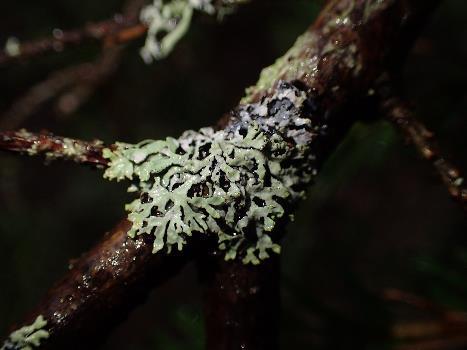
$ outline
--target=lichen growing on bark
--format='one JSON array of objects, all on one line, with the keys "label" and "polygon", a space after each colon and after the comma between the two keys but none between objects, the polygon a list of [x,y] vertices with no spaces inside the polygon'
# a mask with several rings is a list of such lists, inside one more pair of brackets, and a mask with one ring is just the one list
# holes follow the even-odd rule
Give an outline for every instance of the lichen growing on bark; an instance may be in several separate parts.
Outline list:
[{"label": "lichen growing on bark", "polygon": [[47,321],[40,314],[31,325],[25,326],[11,333],[0,350],[33,350],[33,348],[40,346],[42,340],[49,338],[49,332],[43,328],[47,325]]},{"label": "lichen growing on bark", "polygon": [[247,88],[246,92],[246,96],[241,103],[248,103],[253,96],[258,92],[265,93],[271,92],[274,85],[279,79],[286,80],[296,79],[306,75],[308,79],[311,79],[318,69],[318,57],[313,55],[308,55],[309,52],[315,48],[319,38],[313,32],[307,31],[298,38],[294,44],[284,55],[279,58],[270,66],[262,70],[259,80],[254,86]]},{"label": "lichen growing on bark", "polygon": [[282,83],[276,94],[258,103],[243,105],[235,111],[232,123],[223,130],[204,128],[198,131],[186,131],[179,139],[169,138],[160,141],[146,140],[135,145],[118,143],[114,149],[104,149],[104,156],[111,162],[103,177],[119,180],[128,179],[134,181],[129,190],[141,192],[140,198],[127,205],[128,217],[133,224],[128,235],[151,234],[155,236],[154,253],[166,247],[169,251],[174,247],[181,249],[189,236],[196,232],[216,234],[220,250],[225,250],[226,259],[241,257],[244,263],[256,264],[268,257],[270,251],[278,253],[281,247],[272,240],[270,234],[291,205],[303,195],[303,186],[310,182],[314,174],[313,159],[308,146],[314,136],[310,119],[301,118],[306,102],[306,94],[288,83]]}]

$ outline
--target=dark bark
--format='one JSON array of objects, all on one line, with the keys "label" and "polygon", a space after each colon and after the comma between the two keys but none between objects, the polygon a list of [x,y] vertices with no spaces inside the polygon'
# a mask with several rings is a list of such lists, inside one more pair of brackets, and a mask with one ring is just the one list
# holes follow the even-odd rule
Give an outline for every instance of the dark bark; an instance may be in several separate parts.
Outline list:
[{"label": "dark bark", "polygon": [[206,258],[199,266],[199,271],[204,288],[206,346],[207,350],[278,349],[279,320],[280,308],[279,281],[280,273],[279,256],[274,256],[257,266],[245,265],[241,261],[225,262],[222,253]]},{"label": "dark bark", "polygon": [[108,233],[104,237],[92,250],[70,264],[70,271],[53,287],[48,292],[35,310],[25,319],[25,324],[31,323],[40,314],[48,321],[47,329],[50,333],[49,339],[43,342],[41,348],[48,349],[95,349],[105,340],[107,333],[123,320],[134,307],[144,302],[147,295],[153,287],[159,285],[179,271],[190,258],[190,251],[176,252],[169,255],[152,254],[152,243],[145,236],[134,239],[128,237],[127,232],[131,224],[124,220]]}]

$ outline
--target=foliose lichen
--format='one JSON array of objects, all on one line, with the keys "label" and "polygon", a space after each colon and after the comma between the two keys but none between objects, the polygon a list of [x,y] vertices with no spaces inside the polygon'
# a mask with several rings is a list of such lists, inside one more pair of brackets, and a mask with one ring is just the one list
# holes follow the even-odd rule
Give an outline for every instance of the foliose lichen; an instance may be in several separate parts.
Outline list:
[{"label": "foliose lichen", "polygon": [[140,12],[140,20],[148,26],[148,31],[144,47],[141,50],[141,56],[146,63],[150,63],[154,60],[159,60],[166,57],[173,49],[179,40],[185,35],[189,28],[193,12],[197,11],[212,15],[217,15],[220,19],[226,14],[233,10],[235,5],[248,1],[249,0],[223,0],[219,2],[214,7],[214,0],[153,0],[153,3],[147,6]]},{"label": "foliose lichen", "polygon": [[247,88],[245,96],[241,103],[249,103],[251,98],[256,92],[271,91],[278,78],[286,81],[304,76],[310,81],[318,70],[318,56],[308,54],[317,46],[319,39],[312,31],[308,31],[298,37],[294,44],[284,55],[279,58],[270,66],[262,70],[259,80],[254,86]]},{"label": "foliose lichen", "polygon": [[279,219],[286,214],[286,209],[304,195],[303,189],[316,173],[309,145],[315,135],[309,118],[301,118],[306,102],[306,94],[288,83],[282,83],[275,94],[257,103],[243,105],[236,110],[228,127],[222,130],[204,128],[197,131],[186,131],[178,139],[170,138],[158,141],[148,140],[135,144],[118,143],[114,149],[104,149],[104,156],[111,162],[103,177],[119,180],[128,179],[134,181],[128,191],[140,191],[140,197],[126,206],[132,226],[129,232],[130,237],[143,234],[155,235],[153,253],[166,247],[169,252],[174,247],[181,250],[187,238],[195,233],[209,233],[217,235],[219,249],[224,250],[226,260],[238,257],[245,263],[257,264],[269,256],[270,251],[280,253],[280,246],[274,242],[270,234],[276,226]]},{"label": "foliose lichen", "polygon": [[25,326],[11,333],[0,350],[33,350],[33,348],[40,346],[42,340],[49,338],[49,332],[43,328],[47,325],[47,321],[40,314],[31,325]]}]

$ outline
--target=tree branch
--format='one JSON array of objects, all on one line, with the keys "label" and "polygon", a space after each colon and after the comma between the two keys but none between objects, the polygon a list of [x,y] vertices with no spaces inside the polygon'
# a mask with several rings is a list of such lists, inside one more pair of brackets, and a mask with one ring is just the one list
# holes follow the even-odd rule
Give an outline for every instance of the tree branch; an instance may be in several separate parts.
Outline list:
[{"label": "tree branch", "polygon": [[72,349],[95,348],[106,339],[106,335],[113,327],[126,318],[129,311],[144,301],[152,287],[159,285],[179,271],[190,258],[190,252],[174,253],[170,255],[152,254],[152,243],[145,237],[129,238],[127,232],[131,224],[124,219],[87,253],[70,264],[70,271],[55,286],[50,289],[36,309],[26,319],[25,324],[31,323],[38,315],[43,315],[47,322],[47,326],[50,336],[42,345],[46,349]]},{"label": "tree branch", "polygon": [[[138,6],[125,6],[128,11],[124,11],[124,15],[119,14],[115,14],[112,19],[87,24],[82,28],[66,31],[54,29],[51,36],[36,40],[14,43],[14,50],[8,50],[8,43],[4,49],[0,51],[0,65],[23,59],[34,57],[53,51],[60,51],[69,46],[75,46],[88,41],[103,41],[108,46],[126,43],[139,38],[146,34],[148,27],[139,21],[139,11],[133,11]],[[220,9],[224,8],[226,5],[235,6],[248,2],[250,0],[215,0],[213,3],[215,8]]]},{"label": "tree branch", "polygon": [[396,96],[389,96],[382,101],[381,107],[383,114],[415,147],[420,155],[426,160],[431,163],[437,172],[452,198],[461,204],[465,211],[467,208],[467,189],[465,185],[465,180],[458,168],[453,165],[441,152],[436,139],[434,133],[428,130],[416,117],[408,103],[401,98]]},{"label": "tree branch", "polygon": [[31,133],[23,129],[19,131],[10,131],[0,132],[0,150],[25,154],[32,156],[43,156],[47,160],[65,160],[97,167],[106,167],[109,161],[102,156],[102,151],[104,148],[103,142],[97,140],[90,142],[57,136],[45,132],[39,133]]},{"label": "tree branch", "polygon": [[[36,84],[27,90],[26,93],[15,100],[7,111],[3,113],[0,119],[0,129],[11,130],[15,129],[21,126],[25,120],[40,108],[44,103],[58,97],[58,100],[55,105],[57,112],[63,115],[69,115],[75,111],[91,96],[98,86],[104,83],[117,69],[121,60],[124,47],[123,45],[115,45],[114,41],[110,38],[106,38],[100,55],[95,61],[83,63],[63,68],[53,72],[44,80]],[[144,4],[144,0],[126,0],[122,11],[125,17],[137,17],[141,9]]]},{"label": "tree branch", "polygon": [[[274,93],[281,79],[297,86],[307,93],[309,112],[312,116],[317,135],[310,146],[317,157],[318,166],[324,161],[339,142],[359,113],[354,108],[366,95],[372,83],[387,67],[406,53],[408,37],[412,38],[424,23],[438,0],[388,0],[382,1],[360,0],[336,0],[329,2],[313,26],[294,46],[285,57],[262,74],[262,78],[255,87],[251,88],[243,103],[258,101],[263,97]],[[77,290],[84,282],[93,287],[93,299],[85,295],[71,302],[80,302],[79,313],[70,308],[68,315],[69,319],[80,319],[79,323],[64,323],[63,332],[70,336],[67,346],[82,347],[88,340],[81,336],[100,331],[101,327],[108,328],[107,321],[113,310],[129,307],[127,298],[122,297],[128,287],[126,282],[130,279],[134,287],[146,281],[146,266],[173,264],[171,255],[156,254],[152,256],[149,252],[153,243],[140,239],[133,241],[125,236],[125,229],[118,232],[120,239],[106,243],[114,235],[108,236],[65,277],[64,281],[70,281],[70,292],[81,293]],[[52,314],[52,325],[59,324],[62,320],[53,316],[64,295],[55,287],[28,320],[42,313]],[[212,292],[219,307],[224,304],[226,310],[232,310],[231,299],[221,291],[220,285],[215,274],[207,290]],[[219,339],[227,339],[231,328],[221,319],[218,327],[209,328],[219,333]],[[60,348],[65,338],[54,331],[48,340],[49,347]],[[233,114],[221,120],[220,127],[236,122],[237,117]],[[107,308],[94,302],[95,298],[102,301],[110,297],[113,301]],[[236,268],[227,266],[217,270],[218,276],[228,279],[225,271]],[[118,264],[114,268],[113,261],[117,257],[127,262],[134,260],[130,265]],[[222,315],[211,313],[209,324]],[[138,245],[142,255],[126,246]],[[262,271],[261,278],[274,277]],[[251,275],[251,286],[259,282]],[[189,252],[184,250],[181,254],[185,258]],[[167,272],[161,268],[152,273]],[[237,265],[238,271],[244,270],[242,265]],[[207,310],[213,310],[212,306],[206,305]],[[264,285],[274,284],[271,280]],[[128,266],[128,271],[121,267]],[[127,277],[122,279],[120,273]],[[170,274],[176,272],[169,269]],[[94,318],[100,320],[96,324]],[[260,313],[266,315],[267,311]]]},{"label": "tree branch", "polygon": [[120,44],[133,40],[142,36],[146,33],[147,27],[140,23],[137,15],[128,16],[124,16],[116,14],[112,19],[94,23],[89,23],[83,28],[68,31],[54,30],[52,36],[37,40],[19,43],[17,53],[10,53],[6,50],[0,50],[0,65],[21,59],[25,59],[44,54],[51,51],[59,51],[68,46],[73,46],[81,44],[83,42],[92,40],[97,41],[105,40],[109,43]]},{"label": "tree branch", "polygon": [[275,256],[257,266],[245,265],[241,261],[225,262],[223,256],[218,254],[207,257],[199,264],[198,269],[204,288],[206,348],[208,350],[264,349],[274,350],[278,348],[278,326],[280,310],[279,281],[280,271],[279,258]]}]

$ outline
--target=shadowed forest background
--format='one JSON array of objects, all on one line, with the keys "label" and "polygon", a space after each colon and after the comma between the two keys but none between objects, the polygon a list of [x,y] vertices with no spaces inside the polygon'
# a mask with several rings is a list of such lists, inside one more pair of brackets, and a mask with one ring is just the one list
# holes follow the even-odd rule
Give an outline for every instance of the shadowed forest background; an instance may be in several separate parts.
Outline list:
[{"label": "shadowed forest background", "polygon": [[[429,312],[403,303],[386,301],[383,295],[390,289],[406,291],[453,310],[467,312],[467,224],[464,212],[451,199],[434,172],[387,122],[377,121],[357,124],[326,165],[288,230],[282,254],[282,314],[281,341],[283,349],[386,349],[399,344],[390,331],[398,324],[435,319]],[[189,32],[167,59],[146,66],[138,54],[143,38],[127,46],[115,73],[96,88],[90,99],[75,112],[67,115],[54,98],[19,125],[33,131],[47,129],[59,135],[91,140],[136,142],[143,139],[180,135],[183,131],[213,124],[242,97],[244,89],[256,81],[260,70],[278,58],[312,22],[320,6],[316,0],[270,1],[262,0],[243,7],[220,23],[208,16],[197,15]],[[102,180],[102,172],[58,162],[44,167],[42,160],[1,153],[0,158],[0,262],[3,267],[0,291],[0,334],[6,335],[7,327],[35,305],[41,296],[67,269],[70,260],[88,249],[124,215],[124,206],[130,199],[123,185]],[[443,150],[465,172],[467,163],[467,1],[447,1],[435,14],[411,53],[405,71],[405,85],[422,121],[436,132]],[[159,349],[164,350],[203,349],[203,318],[200,291],[194,267],[190,264],[181,274],[153,293],[108,340],[105,349]],[[68,29],[80,27],[87,22],[107,19],[122,8],[122,1],[57,0],[42,2],[26,0],[20,2],[4,1],[0,2],[0,44],[13,35],[24,41],[47,35],[55,28]],[[101,49],[100,43],[92,43],[0,67],[0,124],[3,112],[31,86],[43,80],[57,69],[95,59]]]}]

